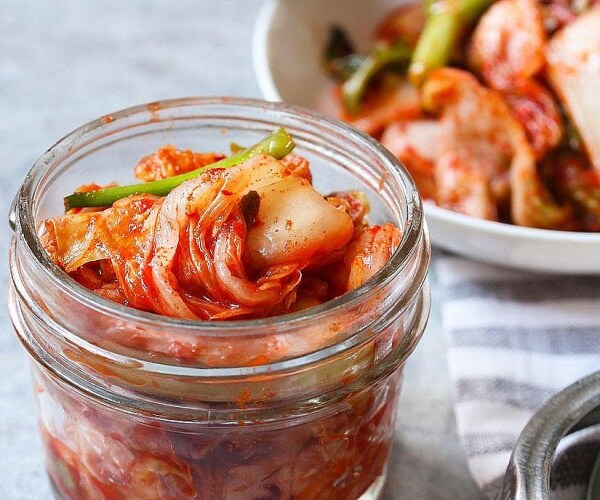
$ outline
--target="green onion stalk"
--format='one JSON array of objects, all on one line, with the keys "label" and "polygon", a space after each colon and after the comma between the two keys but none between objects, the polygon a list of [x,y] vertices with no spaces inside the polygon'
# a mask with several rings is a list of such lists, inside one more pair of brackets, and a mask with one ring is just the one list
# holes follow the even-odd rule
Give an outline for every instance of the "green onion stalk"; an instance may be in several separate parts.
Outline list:
[{"label": "green onion stalk", "polygon": [[433,0],[426,3],[427,15],[425,25],[415,48],[408,71],[409,80],[416,86],[420,86],[424,81],[427,75],[431,70],[445,66],[449,61],[467,27],[478,19],[494,0]]},{"label": "green onion stalk", "polygon": [[376,75],[384,68],[392,64],[399,64],[406,63],[410,60],[412,52],[411,48],[403,42],[399,41],[390,47],[378,48],[368,55],[364,59],[357,69],[350,78],[346,80],[342,86],[342,100],[345,108],[349,113],[353,114],[357,112],[366,93],[369,84]]},{"label": "green onion stalk", "polygon": [[280,159],[290,153],[295,147],[295,143],[288,133],[284,128],[280,128],[264,139],[256,144],[236,154],[196,170],[175,176],[151,182],[122,186],[112,187],[94,191],[74,193],[64,198],[65,210],[82,207],[101,207],[110,206],[118,200],[131,195],[142,194],[150,194],[158,196],[165,196],[182,183],[194,178],[211,169],[226,168],[241,164],[256,155],[262,153]]}]

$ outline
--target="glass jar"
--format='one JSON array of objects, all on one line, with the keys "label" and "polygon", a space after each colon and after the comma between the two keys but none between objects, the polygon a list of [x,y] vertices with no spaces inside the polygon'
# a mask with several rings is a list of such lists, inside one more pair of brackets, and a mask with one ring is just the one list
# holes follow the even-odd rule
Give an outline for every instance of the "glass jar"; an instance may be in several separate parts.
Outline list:
[{"label": "glass jar", "polygon": [[[10,219],[15,233],[10,256],[12,282],[9,291],[10,314],[17,334],[33,360],[33,374],[49,476],[58,498],[213,499],[333,499],[376,498],[382,487],[390,453],[402,366],[415,347],[425,327],[429,310],[426,276],[430,250],[421,204],[413,182],[399,162],[374,140],[340,122],[301,109],[255,100],[223,98],[194,98],[161,102],[127,109],[89,123],[66,136],[41,157],[26,178],[15,199]],[[39,240],[43,220],[62,213],[62,197],[82,184],[132,181],[132,167],[141,157],[168,143],[198,151],[227,151],[230,141],[253,144],[281,125],[286,127],[297,143],[296,151],[309,159],[316,187],[322,193],[358,188],[366,192],[371,203],[370,223],[394,222],[403,232],[401,244],[385,267],[364,285],[338,298],[303,311],[266,319],[218,322],[192,321],[159,316],[107,301],[74,282],[50,260]],[[191,358],[177,355],[183,351],[195,354]]]}]

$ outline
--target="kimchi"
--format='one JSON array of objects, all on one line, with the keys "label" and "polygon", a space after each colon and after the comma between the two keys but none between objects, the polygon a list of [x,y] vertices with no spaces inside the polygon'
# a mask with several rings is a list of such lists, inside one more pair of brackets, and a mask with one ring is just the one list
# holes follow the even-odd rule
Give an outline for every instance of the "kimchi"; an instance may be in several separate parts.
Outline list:
[{"label": "kimchi", "polygon": [[[280,130],[254,147],[227,158],[221,153],[183,151],[169,145],[143,158],[133,168],[138,179],[151,181],[131,186],[110,186],[104,189],[95,184],[86,185],[65,199],[67,214],[45,221],[43,244],[54,262],[80,284],[102,297],[138,309],[170,317],[209,321],[255,319],[294,312],[329,301],[362,285],[384,266],[400,243],[401,231],[392,224],[370,225],[368,221],[369,203],[360,191],[344,191],[322,194],[313,187],[309,161],[292,152],[293,143],[285,131]],[[192,353],[178,353],[180,357],[193,361]]]},{"label": "kimchi", "polygon": [[600,7],[597,2],[558,0],[476,0],[471,2],[440,0],[407,4],[387,15],[376,31],[374,47],[368,54],[356,54],[348,35],[339,27],[333,28],[324,55],[325,67],[335,81],[333,99],[339,117],[379,139],[411,172],[423,197],[446,209],[487,220],[545,229],[599,231],[600,211],[600,98]]}]

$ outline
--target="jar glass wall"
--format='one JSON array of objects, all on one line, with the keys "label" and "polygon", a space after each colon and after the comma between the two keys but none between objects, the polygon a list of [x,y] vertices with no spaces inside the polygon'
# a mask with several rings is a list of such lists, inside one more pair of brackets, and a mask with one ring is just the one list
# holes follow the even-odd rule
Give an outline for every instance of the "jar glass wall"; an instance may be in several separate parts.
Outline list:
[{"label": "jar glass wall", "polygon": [[[128,109],[88,124],[61,140],[36,163],[16,197],[11,218],[15,233],[11,253],[10,315],[18,335],[31,355],[49,474],[59,498],[360,498],[374,498],[382,485],[392,440],[393,423],[402,366],[422,334],[430,307],[425,280],[429,258],[429,244],[418,194],[407,172],[378,143],[341,123],[303,110],[255,100],[208,98],[169,101]],[[251,145],[279,126],[285,126],[297,144],[297,152],[310,161],[315,186],[321,193],[351,189],[365,190],[371,204],[370,223],[392,222],[403,231],[401,245],[383,269],[358,289],[313,308],[272,318],[219,322],[191,321],[158,316],[107,301],[78,285],[50,261],[38,238],[43,220],[61,213],[63,196],[82,184],[130,181],[130,164],[167,143],[199,151],[227,151],[230,141]]]}]

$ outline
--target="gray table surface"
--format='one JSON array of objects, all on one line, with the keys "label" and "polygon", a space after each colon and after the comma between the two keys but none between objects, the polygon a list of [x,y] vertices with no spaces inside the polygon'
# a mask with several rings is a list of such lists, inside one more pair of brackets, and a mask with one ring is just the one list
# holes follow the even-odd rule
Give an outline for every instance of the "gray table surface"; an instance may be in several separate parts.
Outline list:
[{"label": "gray table surface", "polygon": [[[147,0],[111,1],[29,1],[5,0],[0,3],[0,234],[0,289],[4,290],[8,276],[6,262],[10,232],[5,222],[9,203],[30,165],[47,147],[75,127],[105,113],[135,104],[167,98],[196,95],[220,95],[261,96],[253,74],[250,50],[253,24],[262,0],[198,0],[151,2]],[[400,406],[396,441],[384,498],[453,499],[472,499],[481,497],[469,474],[457,437],[439,311],[441,293],[432,275],[434,306],[429,327],[420,345],[407,364]],[[3,299],[0,303],[2,330],[0,339],[0,500],[50,499],[36,425],[36,412],[26,356],[12,331]]]}]

